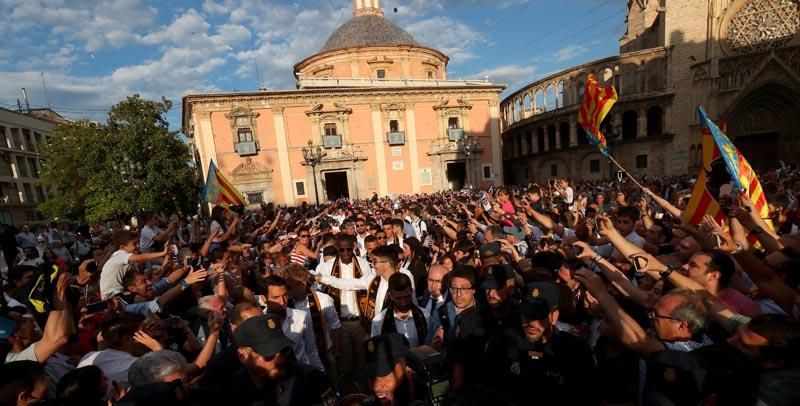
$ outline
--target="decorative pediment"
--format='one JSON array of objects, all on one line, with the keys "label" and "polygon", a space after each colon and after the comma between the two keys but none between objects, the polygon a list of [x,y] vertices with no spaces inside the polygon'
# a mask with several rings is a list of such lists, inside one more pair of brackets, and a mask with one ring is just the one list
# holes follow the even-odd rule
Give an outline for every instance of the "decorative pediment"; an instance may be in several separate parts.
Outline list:
[{"label": "decorative pediment", "polygon": [[333,65],[325,64],[323,64],[311,70],[310,73],[314,76],[328,76],[332,73],[333,69]]},{"label": "decorative pediment", "polygon": [[369,158],[358,145],[347,145],[340,149],[328,150],[326,156],[322,159],[322,163],[342,162],[349,161],[365,161]]},{"label": "decorative pediment", "polygon": [[406,104],[404,103],[385,103],[380,105],[380,110],[383,111],[402,110],[406,110]]},{"label": "decorative pediment", "polygon": [[255,126],[256,118],[259,117],[260,113],[255,112],[248,108],[237,106],[229,112],[224,115],[230,120],[230,124],[232,128],[247,127],[251,128]]},{"label": "decorative pediment", "polygon": [[332,108],[327,108],[322,104],[317,104],[310,110],[304,113],[309,116],[336,115],[348,115],[352,113],[352,109],[344,105],[337,103],[331,103],[333,104]]},{"label": "decorative pediment", "polygon": [[253,161],[251,157],[247,157],[243,163],[234,168],[231,174],[234,183],[240,183],[258,181],[271,182],[273,170]]},{"label": "decorative pediment", "polygon": [[472,104],[468,102],[465,98],[461,97],[463,98],[458,98],[454,104],[450,104],[450,99],[444,99],[438,104],[434,106],[434,110],[438,110],[451,108],[464,109],[468,110],[472,108]]},{"label": "decorative pediment", "polygon": [[394,62],[393,60],[385,56],[377,56],[377,57],[367,60],[368,65],[371,67],[383,67],[392,65]]},{"label": "decorative pediment", "polygon": [[439,63],[436,61],[430,59],[426,59],[421,62],[421,63],[426,66],[432,67],[433,68],[437,68],[439,67]]}]

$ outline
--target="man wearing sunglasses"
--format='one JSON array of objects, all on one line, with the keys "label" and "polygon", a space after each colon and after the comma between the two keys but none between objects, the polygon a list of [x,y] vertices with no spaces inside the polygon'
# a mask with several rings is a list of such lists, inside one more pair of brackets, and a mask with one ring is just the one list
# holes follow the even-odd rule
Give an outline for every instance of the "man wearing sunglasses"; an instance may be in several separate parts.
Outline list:
[{"label": "man wearing sunglasses", "polygon": [[273,315],[263,315],[248,319],[241,323],[233,333],[238,346],[237,355],[244,368],[232,376],[233,387],[230,393],[232,397],[230,404],[269,404],[292,405],[308,405],[313,404],[334,405],[335,397],[328,379],[322,372],[310,366],[299,363],[292,352],[292,341],[285,336],[281,328],[281,321]]}]

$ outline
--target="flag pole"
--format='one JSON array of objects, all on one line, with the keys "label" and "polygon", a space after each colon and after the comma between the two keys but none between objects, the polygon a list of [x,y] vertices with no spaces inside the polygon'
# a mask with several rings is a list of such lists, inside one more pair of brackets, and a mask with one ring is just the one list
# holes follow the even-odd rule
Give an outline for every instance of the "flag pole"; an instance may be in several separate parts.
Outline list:
[{"label": "flag pole", "polygon": [[639,188],[644,189],[644,186],[639,183],[633,176],[631,176],[629,172],[623,167],[609,154],[607,158],[621,170],[622,170],[631,181],[639,187]]}]

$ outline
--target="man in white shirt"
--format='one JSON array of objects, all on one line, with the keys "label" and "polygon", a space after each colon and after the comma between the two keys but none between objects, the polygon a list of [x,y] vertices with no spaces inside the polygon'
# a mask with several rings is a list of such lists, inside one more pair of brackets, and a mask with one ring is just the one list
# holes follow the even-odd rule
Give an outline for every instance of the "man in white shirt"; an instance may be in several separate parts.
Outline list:
[{"label": "man in white shirt", "polygon": [[435,264],[428,269],[427,284],[427,292],[423,295],[419,304],[425,311],[429,319],[440,307],[446,303],[448,299],[446,290],[443,286],[444,280],[447,273],[447,269],[443,265]]},{"label": "man in white shirt", "polygon": [[309,282],[310,273],[300,264],[291,264],[281,269],[281,276],[286,279],[289,297],[288,307],[306,312],[310,317],[313,329],[315,340],[320,357],[327,370],[332,373],[333,368],[328,367],[332,364],[335,352],[333,334],[338,334],[341,324],[332,298],[327,294],[311,290]]},{"label": "man in white shirt", "polygon": [[355,222],[356,240],[358,247],[360,256],[363,257],[365,256],[365,238],[370,235],[367,229],[366,221],[362,218],[357,218]]},{"label": "man in white shirt", "polygon": [[146,216],[146,223],[140,233],[140,251],[143,253],[153,252],[155,248],[156,243],[164,244],[177,228],[177,222],[175,221],[171,222],[166,229],[162,231],[158,226],[160,219],[159,215],[155,213]]},{"label": "man in white shirt", "polygon": [[[38,249],[29,247],[24,249],[24,256],[21,260],[18,265],[22,265],[36,267],[44,263],[43,259],[39,257]],[[13,267],[13,263],[9,264],[9,268]]]},{"label": "man in white shirt", "polygon": [[[389,287],[388,280],[390,276],[398,272],[408,276],[411,280],[412,292],[415,288],[412,274],[407,269],[400,269],[399,264],[398,247],[391,245],[376,247],[371,254],[374,274],[367,274],[358,279],[343,279],[328,275],[316,275],[317,282],[336,288],[341,289],[366,290],[368,301],[367,314],[360,315],[371,322],[374,315],[380,312],[389,301],[388,292]],[[374,308],[369,307],[374,302]]]},{"label": "man in white shirt", "polygon": [[264,284],[267,288],[266,297],[267,306],[263,314],[275,314],[280,318],[283,332],[293,343],[294,354],[299,362],[309,365],[325,373],[325,369],[319,354],[316,343],[310,314],[304,311],[288,307],[288,287],[285,279],[274,274],[264,279]]},{"label": "man in white shirt", "polygon": [[[101,334],[103,341],[107,347],[106,349],[87,353],[78,364],[78,368],[93,365],[100,368],[109,382],[115,382],[122,389],[128,388],[128,370],[137,358],[148,352],[148,348],[137,339],[137,334],[144,334],[139,331],[139,322],[135,320],[121,317],[117,317],[103,323]],[[109,394],[113,385],[109,384]]]},{"label": "man in white shirt", "polygon": [[423,243],[428,233],[427,225],[425,221],[420,217],[420,212],[418,208],[414,208],[410,210],[410,222],[413,229],[417,238]]},{"label": "man in white shirt", "polygon": [[406,337],[411,348],[424,344],[428,334],[428,328],[427,317],[423,309],[413,303],[413,290],[411,284],[412,279],[402,273],[393,273],[388,281],[390,301],[386,307],[373,318],[371,326],[371,336],[374,337],[378,335],[390,333],[399,333]]},{"label": "man in white shirt", "polygon": [[109,258],[103,266],[100,277],[100,292],[103,299],[107,299],[123,291],[124,290],[123,279],[129,268],[129,264],[145,262],[166,256],[169,252],[167,246],[162,252],[134,254],[138,247],[139,241],[135,233],[127,230],[119,230],[114,237],[114,244],[119,248]]}]

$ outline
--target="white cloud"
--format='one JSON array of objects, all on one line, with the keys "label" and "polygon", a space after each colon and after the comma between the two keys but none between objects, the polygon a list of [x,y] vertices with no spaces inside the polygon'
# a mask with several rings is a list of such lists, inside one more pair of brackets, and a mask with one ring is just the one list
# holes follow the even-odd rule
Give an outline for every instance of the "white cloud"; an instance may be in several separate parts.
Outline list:
[{"label": "white cloud", "polygon": [[476,57],[470,48],[484,41],[484,37],[482,33],[474,30],[462,22],[456,21],[448,17],[433,17],[413,23],[404,28],[421,44],[437,49],[450,57],[450,63],[455,64],[462,63]]},{"label": "white cloud", "polygon": [[537,70],[536,66],[523,66],[516,64],[510,64],[508,65],[498,66],[484,70],[473,75],[470,77],[477,78],[481,78],[485,76],[489,77],[490,81],[497,84],[504,84],[508,86],[506,92],[531,81]]},{"label": "white cloud", "polygon": [[588,50],[585,46],[573,44],[563,48],[554,53],[553,56],[555,62],[564,62],[572,59],[578,56],[587,52]]}]

